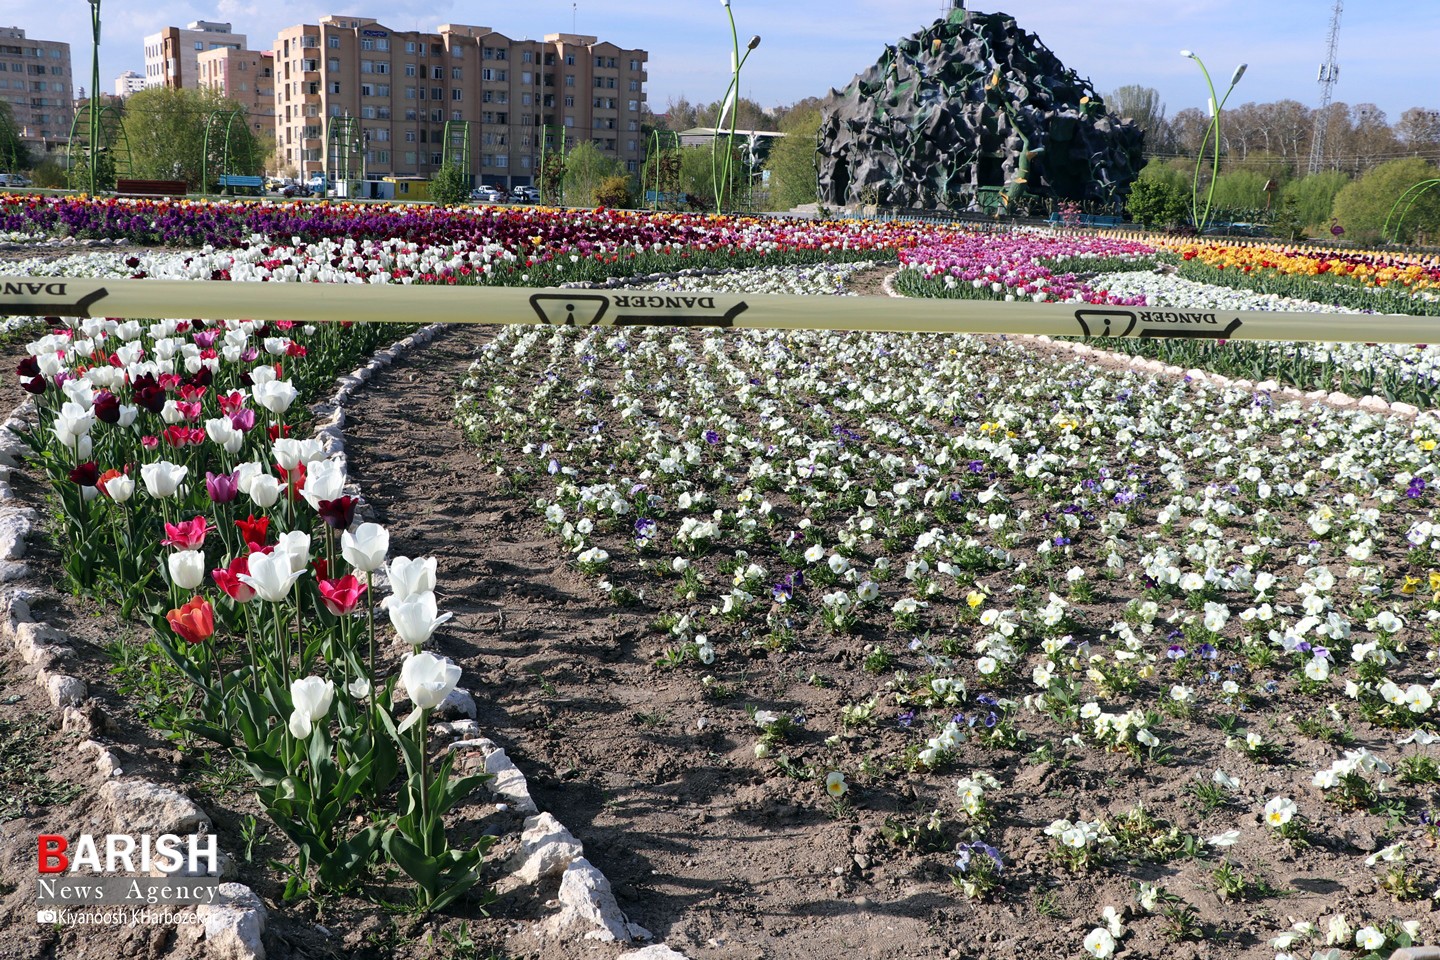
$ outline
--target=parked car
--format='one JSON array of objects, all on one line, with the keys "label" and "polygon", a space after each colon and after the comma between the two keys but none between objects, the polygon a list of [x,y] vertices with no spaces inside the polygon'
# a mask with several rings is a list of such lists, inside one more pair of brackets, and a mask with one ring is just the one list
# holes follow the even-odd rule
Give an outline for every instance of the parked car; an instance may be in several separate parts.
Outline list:
[{"label": "parked car", "polygon": [[23,175],[16,173],[9,174],[0,174],[0,187],[27,187],[32,185],[32,181]]},{"label": "parked car", "polygon": [[538,189],[530,186],[518,186],[512,189],[511,196],[512,200],[516,202],[538,202],[540,198]]},{"label": "parked car", "polygon": [[502,191],[495,187],[487,185],[483,185],[472,190],[470,196],[472,200],[488,203],[500,203],[506,198]]}]

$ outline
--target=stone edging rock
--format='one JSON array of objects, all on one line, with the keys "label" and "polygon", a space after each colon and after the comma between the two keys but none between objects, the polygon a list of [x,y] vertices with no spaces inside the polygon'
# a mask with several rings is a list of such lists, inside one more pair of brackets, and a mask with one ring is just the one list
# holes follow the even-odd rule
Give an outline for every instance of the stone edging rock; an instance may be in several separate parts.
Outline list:
[{"label": "stone edging rock", "polygon": [[[1228,388],[1265,394],[1291,401],[1325,405],[1339,410],[1356,410],[1380,416],[1395,415],[1416,418],[1440,419],[1440,414],[1399,401],[1389,402],[1377,396],[1369,395],[1357,399],[1343,393],[1320,390],[1306,392],[1282,385],[1274,380],[1255,382],[1244,379],[1232,379],[1216,373],[1195,368],[1188,369],[1144,357],[1100,349],[1083,342],[1058,339],[1042,335],[1012,334],[1013,339],[1028,340],[1071,352],[1080,357],[1092,357],[1140,372],[1171,377],[1183,377],[1188,382],[1224,389]],[[882,282],[882,289],[888,297],[905,298],[892,287],[898,270],[887,275]]]},{"label": "stone edging rock", "polygon": [[[29,603],[43,596],[46,589],[26,582],[31,572],[21,559],[40,515],[34,509],[17,504],[8,474],[29,451],[20,434],[35,424],[36,406],[27,398],[0,427],[0,581],[7,585],[0,595],[0,638],[14,647],[24,663],[35,669],[35,684],[46,691],[53,708],[61,715],[61,729],[84,736],[77,749],[82,756],[93,754],[100,799],[113,818],[113,830],[120,833],[188,834],[210,832],[211,820],[191,799],[168,787],[141,778],[126,778],[115,754],[94,737],[103,734],[108,721],[83,680],[62,671],[75,652],[61,631],[32,617]],[[194,908],[195,923],[181,925],[183,938],[204,941],[204,953],[219,960],[266,960],[262,938],[268,914],[259,897],[243,883],[221,882],[218,902]],[[233,874],[234,861],[221,851],[217,867],[222,880]]]}]

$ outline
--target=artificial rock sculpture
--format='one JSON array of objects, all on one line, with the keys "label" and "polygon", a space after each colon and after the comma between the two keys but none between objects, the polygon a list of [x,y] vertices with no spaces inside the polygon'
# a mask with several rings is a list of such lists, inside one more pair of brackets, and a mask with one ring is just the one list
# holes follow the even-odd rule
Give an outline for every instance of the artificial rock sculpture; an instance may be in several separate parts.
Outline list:
[{"label": "artificial rock sculpture", "polygon": [[888,48],[879,61],[841,91],[832,91],[824,106],[818,145],[819,195],[824,203],[840,205],[875,203],[887,206],[979,210],[1016,209],[1026,197],[1082,202],[1094,210],[1119,204],[1142,166],[1143,132],[1132,122],[1109,115],[1090,83],[1063,65],[1034,35],[1022,30],[1008,14],[965,12],[958,1],[951,16]]}]

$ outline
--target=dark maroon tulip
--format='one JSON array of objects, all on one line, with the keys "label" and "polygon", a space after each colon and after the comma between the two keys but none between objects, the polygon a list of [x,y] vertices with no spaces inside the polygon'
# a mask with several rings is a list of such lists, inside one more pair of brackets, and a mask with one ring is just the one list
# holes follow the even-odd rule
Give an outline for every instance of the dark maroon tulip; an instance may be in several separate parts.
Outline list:
[{"label": "dark maroon tulip", "polygon": [[335,500],[323,500],[319,502],[319,514],[325,523],[336,530],[347,530],[353,520],[357,500],[349,496],[343,496]]},{"label": "dark maroon tulip", "polygon": [[17,366],[17,374],[22,377],[27,378],[31,378],[40,375],[39,363],[37,358],[33,356],[27,356],[20,361]]},{"label": "dark maroon tulip", "polygon": [[102,390],[96,393],[93,400],[93,410],[98,420],[104,423],[112,425],[118,423],[121,414],[119,398],[107,391]]},{"label": "dark maroon tulip", "polygon": [[47,385],[45,378],[41,376],[36,376],[31,379],[21,381],[23,389],[29,393],[38,395],[45,392]]},{"label": "dark maroon tulip", "polygon": [[95,486],[99,480],[100,472],[97,464],[93,461],[79,464],[76,468],[69,473],[69,479],[80,486],[91,487]]}]

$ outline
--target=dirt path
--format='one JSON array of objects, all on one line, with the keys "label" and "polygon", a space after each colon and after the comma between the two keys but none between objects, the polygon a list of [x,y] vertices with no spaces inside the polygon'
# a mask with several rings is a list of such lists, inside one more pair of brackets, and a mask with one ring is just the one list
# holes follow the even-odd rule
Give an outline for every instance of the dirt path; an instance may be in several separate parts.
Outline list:
[{"label": "dirt path", "polygon": [[[694,682],[654,667],[660,639],[650,632],[651,616],[620,611],[564,564],[565,557],[527,507],[480,467],[474,450],[451,422],[454,390],[486,333],[463,328],[443,335],[428,348],[377,375],[349,415],[346,438],[351,472],[372,505],[373,518],[392,528],[392,554],[438,556],[441,605],[456,617],[438,633],[438,652],[460,662],[478,705],[481,730],[504,745],[527,775],[540,808],[554,812],[585,844],[587,856],[606,873],[631,919],[695,958],[808,958],[844,943],[870,957],[948,956],[953,942],[941,929],[971,910],[918,878],[891,873],[867,856],[874,839],[853,825],[818,813],[813,787],[753,767],[753,726],[740,703],[714,704],[696,696]],[[805,710],[809,696],[837,694],[806,685],[803,665],[790,658],[782,667],[757,660],[751,684],[773,693],[776,703]]]}]

